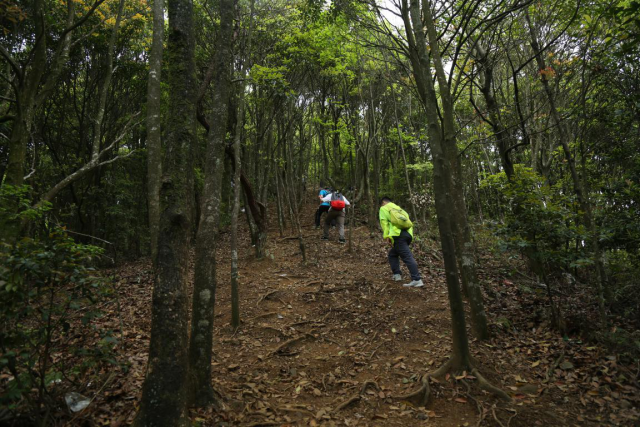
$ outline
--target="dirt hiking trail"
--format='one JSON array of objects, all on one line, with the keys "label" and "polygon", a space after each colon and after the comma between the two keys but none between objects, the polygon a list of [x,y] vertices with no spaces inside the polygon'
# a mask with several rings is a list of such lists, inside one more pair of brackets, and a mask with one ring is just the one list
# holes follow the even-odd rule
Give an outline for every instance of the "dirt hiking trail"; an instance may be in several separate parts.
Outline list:
[{"label": "dirt hiking trail", "polygon": [[[600,348],[568,343],[542,325],[531,325],[522,312],[522,304],[512,282],[500,276],[500,269],[487,259],[480,260],[480,281],[493,284],[486,299],[494,338],[483,344],[472,339],[471,350],[487,378],[513,395],[513,403],[505,403],[478,389],[472,376],[462,373],[431,383],[431,395],[427,407],[415,407],[396,398],[417,389],[420,376],[446,362],[450,351],[450,317],[443,269],[434,243],[412,246],[426,286],[420,289],[401,287],[410,278],[403,264],[403,282],[393,282],[386,256],[387,250],[379,232],[372,236],[359,220],[352,232],[352,249],[338,242],[337,229],[331,229],[329,241],[320,241],[322,230],[314,229],[315,198],[310,195],[301,216],[308,260],[303,264],[298,244],[289,228],[281,238],[272,217],[268,245],[270,259],[255,261],[246,229],[240,230],[240,285],[242,326],[236,332],[230,328],[229,233],[221,233],[218,250],[218,278],[214,346],[214,384],[223,397],[224,411],[192,410],[192,421],[201,426],[319,426],[499,426],[632,425],[637,422],[638,388],[627,383],[614,384],[618,375],[633,376]],[[150,326],[152,272],[148,259],[127,264],[118,270],[118,285],[122,307],[121,319],[112,317],[114,329],[123,321],[123,349],[129,369],[119,373],[96,399],[95,411],[86,415],[101,425],[127,425],[133,420],[145,372]],[[503,318],[510,319],[510,328],[502,327]]]}]

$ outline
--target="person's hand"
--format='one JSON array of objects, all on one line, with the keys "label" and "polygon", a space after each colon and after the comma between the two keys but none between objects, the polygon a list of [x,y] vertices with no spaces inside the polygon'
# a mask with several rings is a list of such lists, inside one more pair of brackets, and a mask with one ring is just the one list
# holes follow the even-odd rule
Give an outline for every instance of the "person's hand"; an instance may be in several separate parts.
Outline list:
[{"label": "person's hand", "polygon": [[387,242],[390,245],[388,246],[393,246],[393,240],[389,237],[388,237],[384,239],[386,243]]}]

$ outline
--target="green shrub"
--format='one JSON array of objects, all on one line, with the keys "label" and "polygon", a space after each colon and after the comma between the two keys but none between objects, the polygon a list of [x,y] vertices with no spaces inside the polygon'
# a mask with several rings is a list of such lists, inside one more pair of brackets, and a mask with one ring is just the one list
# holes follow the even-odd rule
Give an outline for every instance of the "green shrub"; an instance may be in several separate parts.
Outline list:
[{"label": "green shrub", "polygon": [[[37,238],[23,238],[12,244],[2,243],[0,247],[0,384],[0,406],[9,410],[15,416],[27,413],[30,421],[46,426],[54,408],[62,404],[62,393],[83,387],[87,382],[87,376],[93,376],[98,366],[115,362],[113,351],[116,341],[109,331],[100,327],[97,321],[101,315],[99,308],[113,297],[113,288],[111,282],[100,275],[90,266],[103,250],[94,246],[78,244],[60,227],[48,227],[42,224]],[[32,214],[28,208],[20,211]],[[28,218],[37,218],[41,212]]]}]

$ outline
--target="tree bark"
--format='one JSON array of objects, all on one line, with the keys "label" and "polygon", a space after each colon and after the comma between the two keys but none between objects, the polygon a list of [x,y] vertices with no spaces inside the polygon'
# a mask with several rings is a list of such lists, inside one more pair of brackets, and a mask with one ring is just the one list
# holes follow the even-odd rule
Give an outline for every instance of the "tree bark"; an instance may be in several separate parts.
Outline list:
[{"label": "tree bark", "polygon": [[224,161],[225,140],[231,81],[231,69],[233,58],[233,21],[235,4],[235,0],[221,0],[219,4],[220,22],[220,29],[214,61],[213,94],[213,107],[209,121],[210,125],[205,156],[205,175],[198,231],[196,236],[194,286],[192,305],[191,337],[189,345],[189,361],[191,368],[189,380],[189,402],[197,406],[205,406],[216,402],[214,390],[212,386],[211,365],[213,346],[212,340],[216,289],[216,256],[215,252],[219,222]]},{"label": "tree bark", "polygon": [[[240,204],[240,197],[241,187],[240,183],[241,163],[241,141],[243,137],[245,100],[245,87],[246,69],[248,61],[247,57],[244,57],[240,72],[240,78],[241,82],[238,91],[238,109],[235,134],[233,147],[234,157],[234,181],[233,202],[231,220],[231,300],[232,309],[231,324],[234,329],[240,327],[240,305],[238,281],[238,250],[237,245],[238,223],[238,219]],[[249,26],[246,43],[245,56],[250,54],[255,0],[251,0],[249,21]]]},{"label": "tree bark", "polygon": [[[434,191],[437,217],[443,255],[452,322],[452,353],[451,358],[453,369],[463,369],[470,368],[470,357],[464,310],[459,281],[455,246],[450,213],[454,211],[456,207],[452,200],[453,187],[450,166],[446,161],[443,149],[443,134],[438,115],[438,103],[434,85],[431,75],[431,66],[423,31],[423,27],[420,17],[420,8],[418,0],[411,0],[410,9],[406,0],[402,0],[402,11],[410,54],[410,59],[419,94],[424,105],[428,126],[429,143],[433,157],[434,165]],[[430,14],[430,10],[426,9],[423,13]]]},{"label": "tree bark", "polygon": [[[423,43],[428,43],[438,83],[438,90],[442,103],[442,151],[448,165],[451,185],[450,192],[454,206],[449,212],[453,213],[451,225],[455,241],[454,249],[456,253],[462,282],[470,303],[472,326],[476,335],[480,339],[487,339],[489,334],[481,291],[479,287],[475,265],[475,258],[463,190],[461,168],[456,138],[456,132],[454,118],[454,106],[439,50],[440,49],[432,16],[430,2],[426,0],[422,0],[422,10],[427,32],[427,39]],[[424,37],[422,32],[415,31],[415,25],[420,24],[418,0],[412,0],[412,16],[414,16],[414,30],[417,40]],[[433,110],[438,106],[437,99],[433,103]],[[428,83],[433,84],[430,77]]]},{"label": "tree bark", "polygon": [[168,0],[169,36],[167,47],[167,64],[170,104],[174,109],[167,123],[165,172],[160,192],[162,210],[158,240],[158,252],[152,306],[152,324],[147,378],[144,384],[140,407],[135,422],[135,426],[179,426],[188,424],[187,409],[187,382],[189,370],[188,345],[188,302],[187,287],[191,228],[193,179],[192,155],[196,140],[196,107],[193,23],[193,3],[189,0]]},{"label": "tree bark", "polygon": [[153,33],[151,49],[149,59],[149,75],[147,89],[147,138],[146,142],[147,154],[147,186],[148,214],[151,256],[154,263],[157,255],[157,242],[159,229],[160,207],[159,193],[162,170],[162,134],[161,125],[162,121],[161,112],[161,80],[164,33],[164,0],[153,0]]}]

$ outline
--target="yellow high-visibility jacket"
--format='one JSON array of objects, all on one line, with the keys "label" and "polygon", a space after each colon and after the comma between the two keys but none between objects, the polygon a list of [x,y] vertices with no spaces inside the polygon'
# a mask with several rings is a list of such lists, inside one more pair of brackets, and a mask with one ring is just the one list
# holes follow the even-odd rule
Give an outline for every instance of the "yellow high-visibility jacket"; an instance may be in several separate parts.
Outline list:
[{"label": "yellow high-visibility jacket", "polygon": [[[388,238],[390,237],[393,241],[393,237],[399,236],[402,230],[391,223],[390,217],[389,210],[393,208],[402,209],[397,205],[391,202],[379,208],[379,218],[381,227],[383,231],[383,238]],[[407,230],[413,238],[413,227]]]}]

